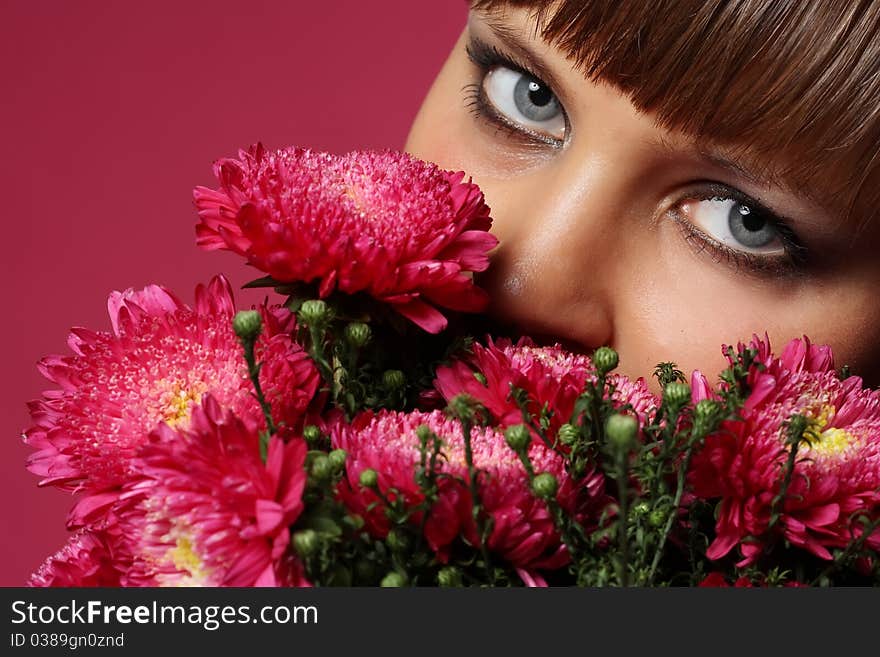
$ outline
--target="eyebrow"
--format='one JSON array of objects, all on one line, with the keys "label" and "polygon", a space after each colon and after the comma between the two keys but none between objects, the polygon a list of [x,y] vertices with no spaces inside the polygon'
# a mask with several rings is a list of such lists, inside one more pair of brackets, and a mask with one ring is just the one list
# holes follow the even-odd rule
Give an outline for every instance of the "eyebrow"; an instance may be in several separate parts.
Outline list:
[{"label": "eyebrow", "polygon": [[678,147],[659,135],[647,141],[646,145],[654,152],[663,156],[672,156],[684,154],[693,157],[708,165],[725,170],[732,174],[745,180],[758,187],[764,187],[769,184],[793,192],[798,191],[789,184],[785,182],[768,167],[760,165],[746,157],[738,158],[706,145],[697,143],[690,148],[682,148]]},{"label": "eyebrow", "polygon": [[817,197],[815,192],[803,186],[793,177],[786,177],[784,173],[775,172],[770,166],[760,164],[757,159],[746,156],[739,158],[710,149],[698,146],[697,151],[698,158],[709,164],[726,170],[744,179],[757,187],[777,187],[785,192],[799,197],[820,209],[830,212],[835,212],[834,204],[830,203],[824,203]]},{"label": "eyebrow", "polygon": [[[532,72],[551,87],[565,106],[565,86],[560,83],[549,66],[522,41],[520,34],[504,22],[491,14],[482,16],[482,21],[499,41],[529,68]],[[756,186],[762,186],[769,182],[777,186],[788,188],[772,175],[769,170],[760,169],[763,179],[752,172],[756,167],[750,167],[748,162],[740,162],[734,158],[724,156],[707,147],[698,147],[696,155],[706,163],[726,170],[737,176],[747,180]],[[665,155],[680,154],[682,150],[662,139],[649,142],[651,149]],[[472,38],[479,41],[479,37],[472,35]],[[537,37],[538,28],[536,24],[535,33]]]},{"label": "eyebrow", "polygon": [[754,174],[751,170],[742,165],[735,160],[724,157],[716,153],[699,148],[698,157],[708,163],[716,167],[724,169],[731,173],[747,180],[757,186],[768,183],[780,186],[780,181],[768,171],[760,178]]},{"label": "eyebrow", "polygon": [[766,164],[762,164],[759,159],[745,153],[739,156],[734,153],[725,152],[723,148],[714,147],[706,142],[698,142],[688,148],[679,147],[662,137],[658,136],[646,142],[647,147],[659,155],[668,157],[683,156],[692,157],[703,164],[724,170],[760,189],[774,187],[783,192],[798,198],[803,202],[826,214],[833,215],[839,214],[841,209],[832,202],[824,201],[816,196],[815,191],[797,185],[797,181],[792,181]]},{"label": "eyebrow", "polygon": [[[772,186],[802,198],[814,206],[827,212],[837,212],[833,204],[824,203],[811,191],[773,170],[771,166],[760,163],[759,159],[746,154],[734,155],[731,150],[711,145],[708,139],[696,139],[692,149],[683,149],[660,137],[648,142],[649,148],[662,155],[690,155],[708,165],[723,169],[759,188]],[[494,37],[531,72],[551,87],[564,106],[570,103],[571,98],[566,92],[566,86],[560,83],[549,65],[526,44],[519,31],[512,28],[495,12],[480,11],[480,22],[486,25]],[[542,40],[539,26],[535,23],[534,36]],[[471,38],[479,41],[480,37],[472,34]],[[469,21],[469,30],[474,27]]]}]

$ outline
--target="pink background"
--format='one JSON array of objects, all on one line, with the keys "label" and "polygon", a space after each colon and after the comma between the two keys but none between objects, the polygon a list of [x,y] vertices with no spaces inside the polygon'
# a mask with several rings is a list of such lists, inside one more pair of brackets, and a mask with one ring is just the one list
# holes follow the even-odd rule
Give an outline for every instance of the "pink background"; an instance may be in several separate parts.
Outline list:
[{"label": "pink background", "polygon": [[[465,19],[465,2],[446,0],[406,0],[242,1],[117,3],[106,0],[5,0],[0,7],[0,122],[5,156],[0,163],[3,186],[3,358],[0,474],[2,481],[0,586],[17,586],[65,541],[64,519],[72,498],[54,490],[36,488],[36,478],[23,468],[29,450],[18,439],[29,420],[25,404],[47,387],[34,365],[44,354],[65,353],[68,327],[109,328],[105,305],[109,291],[160,282],[191,302],[194,285],[221,271],[237,286],[255,276],[230,254],[202,253],[194,245],[193,185],[213,183],[210,163],[258,140],[271,147],[296,144],[335,152],[359,148],[401,148],[413,116]],[[257,298],[238,294],[240,306]]]}]

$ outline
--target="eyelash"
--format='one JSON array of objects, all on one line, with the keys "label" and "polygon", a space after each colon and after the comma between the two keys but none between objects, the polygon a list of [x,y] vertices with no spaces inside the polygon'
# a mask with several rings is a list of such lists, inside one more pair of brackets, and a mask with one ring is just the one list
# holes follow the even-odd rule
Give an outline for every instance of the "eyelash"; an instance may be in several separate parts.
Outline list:
[{"label": "eyelash", "polygon": [[[706,181],[699,191],[679,199],[670,211],[686,242],[696,253],[709,253],[715,262],[725,264],[736,271],[745,270],[758,276],[794,276],[801,273],[807,260],[808,251],[783,219],[767,207],[736,189],[719,183]],[[730,199],[747,206],[767,217],[782,242],[785,252],[784,257],[768,257],[734,249],[720,242],[687,220],[674,208],[686,200],[711,200],[715,198]],[[503,67],[534,78],[545,84],[540,76],[508,54],[476,38],[472,38],[465,48],[468,58],[479,71],[479,81],[466,85],[463,89],[467,109],[474,117],[497,130],[505,132],[507,137],[529,147],[551,146],[558,149],[564,147],[565,140],[559,140],[531,131],[499,114],[485,96],[482,82],[490,71],[497,67]],[[566,139],[570,131],[569,117],[560,103],[566,126]]]},{"label": "eyelash", "polygon": [[[465,47],[468,58],[479,70],[479,81],[463,87],[467,110],[474,116],[497,130],[504,131],[507,136],[528,146],[544,146],[549,145],[555,148],[561,148],[564,144],[564,140],[559,140],[530,130],[526,127],[512,122],[497,112],[490,102],[486,99],[483,88],[483,81],[491,70],[498,67],[507,68],[545,83],[530,69],[496,47],[473,38]],[[562,109],[567,135],[569,130],[569,120],[566,112]]]},{"label": "eyelash", "polygon": [[[709,253],[715,262],[727,264],[736,271],[745,270],[756,275],[775,276],[793,276],[801,274],[808,257],[808,250],[785,221],[771,210],[756,200],[729,186],[714,182],[706,182],[696,193],[692,193],[677,200],[670,213],[688,245],[697,253]],[[676,209],[683,201],[690,200],[706,201],[715,199],[732,200],[739,204],[747,206],[754,212],[767,218],[782,243],[785,256],[764,256],[734,249],[722,243],[696,226],[688,220]]]},{"label": "eyelash", "polygon": [[[709,253],[715,262],[723,263],[737,271],[744,269],[753,274],[768,276],[791,276],[800,274],[807,261],[808,251],[786,221],[766,206],[735,188],[715,182],[706,182],[697,191],[679,199],[669,211],[688,245],[697,253]],[[676,209],[685,200],[708,201],[713,199],[732,200],[751,209],[768,220],[779,238],[785,252],[785,256],[764,256],[735,249],[719,241],[693,224]]]}]

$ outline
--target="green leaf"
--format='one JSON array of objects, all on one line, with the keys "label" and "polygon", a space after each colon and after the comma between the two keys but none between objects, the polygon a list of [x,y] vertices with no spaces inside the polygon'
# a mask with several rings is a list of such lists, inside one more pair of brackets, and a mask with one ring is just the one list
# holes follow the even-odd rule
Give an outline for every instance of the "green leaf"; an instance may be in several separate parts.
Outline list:
[{"label": "green leaf", "polygon": [[270,276],[266,276],[251,281],[243,285],[242,289],[266,288],[278,286],[280,283]]}]

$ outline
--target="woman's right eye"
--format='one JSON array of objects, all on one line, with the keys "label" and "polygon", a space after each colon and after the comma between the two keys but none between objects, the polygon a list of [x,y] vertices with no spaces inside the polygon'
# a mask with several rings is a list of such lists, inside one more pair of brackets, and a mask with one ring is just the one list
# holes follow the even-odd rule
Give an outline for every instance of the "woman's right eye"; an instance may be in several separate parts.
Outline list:
[{"label": "woman's right eye", "polygon": [[548,85],[537,78],[522,72],[498,65],[487,72],[482,82],[483,95],[493,111],[503,120],[530,133],[536,133],[552,140],[561,142],[565,139],[567,126],[564,110],[553,92]]}]

